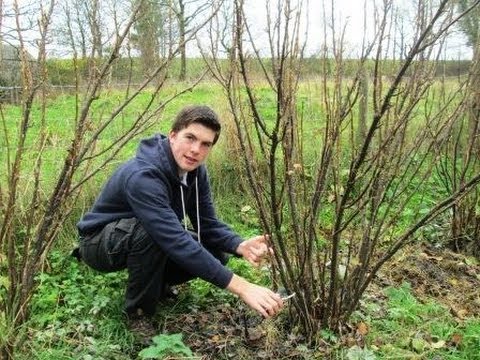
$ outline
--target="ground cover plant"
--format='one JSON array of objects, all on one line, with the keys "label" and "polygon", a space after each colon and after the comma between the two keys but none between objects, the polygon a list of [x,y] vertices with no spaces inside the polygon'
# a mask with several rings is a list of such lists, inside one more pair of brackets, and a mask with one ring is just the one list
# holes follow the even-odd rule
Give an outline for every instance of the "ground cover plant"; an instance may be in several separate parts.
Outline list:
[{"label": "ground cover plant", "polygon": [[[276,358],[313,359],[386,359],[390,358],[423,359],[474,359],[480,348],[478,293],[480,264],[477,260],[426,244],[419,257],[410,249],[401,254],[387,270],[381,274],[342,334],[322,330],[315,347],[307,344],[299,329],[290,328],[285,314],[274,320],[265,321],[243,307],[233,296],[202,281],[196,281],[181,288],[178,300],[162,304],[157,317],[160,323],[159,335],[174,336],[175,342],[170,338],[159,338],[166,353],[172,358],[184,356],[174,352],[173,343],[192,352],[191,359],[272,359]],[[65,249],[52,251],[47,270],[39,278],[40,287],[33,300],[33,316],[28,325],[28,341],[17,355],[19,359],[29,358],[46,359],[135,359],[143,349],[135,343],[121,315],[122,295],[126,273],[100,274],[69,257]],[[237,272],[251,279],[263,278],[262,283],[269,284],[268,271],[255,270],[238,260],[229,265]],[[421,252],[421,247],[417,245],[411,249]],[[432,268],[432,261],[437,267],[435,271],[425,269]],[[470,292],[471,298],[460,298]],[[452,268],[452,263],[463,269]]]},{"label": "ground cover plant", "polygon": [[[315,345],[308,343],[299,328],[289,326],[286,312],[276,321],[265,322],[244,308],[230,295],[199,280],[182,290],[178,303],[168,304],[159,312],[162,334],[169,335],[182,334],[181,342],[195,354],[191,358],[245,358],[277,358],[288,357],[301,359],[363,357],[389,358],[399,354],[412,358],[438,355],[450,359],[469,359],[479,346],[475,334],[478,324],[477,314],[468,312],[462,320],[450,313],[443,303],[432,303],[439,293],[426,293],[430,305],[423,307],[424,298],[418,300],[414,298],[408,285],[402,286],[403,281],[415,282],[415,277],[407,272],[387,284],[391,289],[376,288],[362,303],[362,307],[342,334],[321,330]],[[99,275],[68,256],[76,239],[74,225],[82,209],[77,209],[67,221],[59,242],[50,256],[44,270],[37,278],[39,288],[33,299],[31,321],[27,323],[26,344],[18,356],[51,359],[83,358],[104,359],[135,358],[143,349],[136,344],[126,329],[121,313],[123,289],[126,273]],[[241,165],[223,161],[226,149],[213,154],[208,163],[212,173],[215,197],[222,217],[246,237],[261,231],[259,219],[253,207],[252,199],[238,187],[238,172],[224,167]],[[212,102],[212,95],[221,98],[219,85],[202,84],[185,98],[172,102],[166,113],[175,113],[175,109],[189,102],[205,101],[206,93]],[[250,268],[241,262],[232,264],[236,272],[272,286],[268,267],[252,274]],[[407,209],[412,217],[419,207],[436,194],[438,184],[433,177],[428,193],[424,193]],[[102,175],[79,197],[79,204],[86,207],[91,202],[103,180]],[[428,244],[442,246],[434,229],[425,229],[419,238]],[[427,322],[444,328],[439,332],[416,335],[419,324]],[[68,100],[59,98],[51,104],[60,113],[65,111],[62,107]],[[434,287],[427,281],[451,281],[452,275],[426,280],[425,289]],[[123,149],[118,158],[130,156],[134,150],[134,146]],[[231,141],[226,132],[218,145],[223,149]],[[419,268],[418,263],[406,263],[397,267],[405,269]],[[311,92],[310,84],[300,84],[300,92]],[[455,333],[462,339],[457,345],[451,342]],[[448,293],[466,293],[452,286]],[[157,123],[160,130],[166,126],[166,119]],[[472,274],[478,273],[478,268],[470,263]],[[162,344],[168,351],[169,337]],[[400,329],[405,331],[399,336],[392,335]],[[476,289],[479,283],[469,283],[472,289]],[[474,304],[475,297],[464,301]],[[469,263],[460,257],[457,262]],[[418,336],[413,347],[411,340]],[[359,324],[368,325],[367,331]],[[421,289],[417,281],[414,288]],[[168,354],[157,349],[158,354]],[[113,170],[113,164],[106,172]],[[399,339],[392,343],[392,337]]]},{"label": "ground cover plant", "polygon": [[[238,309],[239,303],[228,294],[201,282],[197,282],[182,291],[182,298],[178,304],[170,304],[159,314],[164,334],[183,334],[182,341],[199,358],[251,358],[258,353],[265,358],[285,357],[310,358],[326,357],[339,358],[349,355],[354,358],[368,355],[387,358],[401,352],[411,357],[429,354],[448,354],[453,359],[469,358],[478,345],[475,336],[467,335],[459,347],[446,345],[438,349],[434,347],[451,341],[451,334],[458,333],[463,339],[465,334],[473,334],[478,322],[469,316],[463,320],[465,328],[436,304],[438,310],[406,325],[400,315],[391,319],[377,318],[379,309],[368,305],[380,303],[386,314],[390,311],[408,313],[411,309],[400,304],[382,303],[389,293],[382,290],[368,298],[362,322],[369,325],[369,332],[358,341],[347,335],[342,336],[326,330],[321,331],[314,345],[307,341],[298,328],[290,327],[285,316],[273,322],[265,322],[242,309]],[[114,167],[114,163],[86,189],[78,199],[80,205],[66,221],[59,242],[42,273],[37,278],[39,288],[33,299],[32,321],[27,323],[26,346],[19,356],[42,358],[135,358],[141,350],[127,331],[121,313],[121,295],[126,274],[99,275],[67,256],[76,240],[74,225],[82,209],[89,206],[103,180]],[[230,152],[226,149],[219,151],[208,160],[212,172],[214,192],[222,217],[246,237],[261,231],[261,223],[253,207],[253,201],[238,185],[238,169],[242,166],[234,161],[225,163],[224,156]],[[206,93],[211,102],[213,97],[222,98],[219,86],[207,83],[199,86],[186,97],[172,102],[166,112],[165,119],[156,124],[160,130],[167,128],[166,118],[185,103],[205,101]],[[447,316],[439,322],[447,324],[444,337],[415,340],[417,351],[409,344],[419,321],[437,317],[442,312]],[[438,193],[438,181],[432,178],[427,191],[418,195],[404,215],[405,224]],[[240,274],[260,278],[271,286],[269,270],[249,275],[247,266],[238,263],[233,265]],[[52,114],[65,112],[70,99],[61,97],[51,102]],[[409,329],[401,342],[392,344],[390,334],[405,326]],[[426,229],[421,234],[423,241],[441,245],[433,230]],[[118,158],[131,156],[134,150],[133,144],[119,153]],[[227,131],[219,144],[222,149],[228,145],[232,135]],[[310,83],[300,84],[299,93],[311,92]],[[357,332],[357,322],[350,325],[353,333]],[[113,128],[111,136],[115,137],[121,130]],[[4,110],[16,113],[15,106]],[[162,344],[168,348],[168,337]],[[325,210],[325,222],[330,214]],[[166,354],[156,348],[159,354]],[[59,171],[52,166],[51,171]],[[404,280],[412,280],[406,275]]]}]

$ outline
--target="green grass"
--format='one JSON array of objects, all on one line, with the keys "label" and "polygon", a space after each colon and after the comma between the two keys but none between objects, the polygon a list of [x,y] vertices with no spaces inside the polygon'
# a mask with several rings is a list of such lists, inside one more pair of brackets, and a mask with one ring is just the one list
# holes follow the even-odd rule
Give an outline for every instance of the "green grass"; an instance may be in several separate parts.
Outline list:
[{"label": "green grass", "polygon": [[[133,337],[126,327],[122,313],[123,297],[126,281],[126,271],[106,274],[96,272],[69,256],[67,252],[58,249],[50,253],[49,260],[49,270],[38,276],[38,289],[32,300],[32,317],[23,330],[27,340],[24,347],[16,355],[18,359],[82,359],[134,359],[142,349],[136,345]],[[178,300],[174,306],[161,306],[156,316],[160,322],[174,318],[176,314],[189,312],[193,309],[204,309],[215,304],[235,303],[239,300],[225,290],[221,290],[202,280],[193,280],[188,287],[183,287]],[[254,269],[248,265],[243,260],[232,258],[229,265],[236,273],[248,279],[265,285],[268,281],[265,273],[261,270]]]},{"label": "green grass", "polygon": [[[43,359],[95,358],[130,359],[139,352],[125,327],[121,313],[126,274],[99,274],[68,258],[68,252],[76,241],[75,225],[82,213],[90,207],[101,186],[118,164],[135,153],[139,138],[155,132],[167,133],[172,119],[182,106],[195,103],[211,105],[224,118],[228,118],[228,109],[219,86],[205,81],[167,106],[155,126],[134,139],[122,150],[117,159],[87,184],[72,214],[64,225],[55,250],[50,256],[50,268],[38,277],[39,288],[33,299],[32,318],[24,330],[28,338],[25,348],[19,352],[20,359],[34,358]],[[480,353],[480,322],[476,319],[470,319],[461,324],[455,322],[446,309],[434,302],[423,303],[414,298],[407,285],[397,289],[389,289],[384,292],[389,301],[381,307],[376,303],[368,304],[363,317],[368,320],[371,330],[367,338],[367,347],[379,358],[434,358],[437,354],[444,359],[472,359],[473,354]],[[223,134],[208,162],[214,197],[220,218],[231,224],[232,228],[246,237],[258,234],[261,230],[243,179],[241,179],[242,159],[230,149],[232,135]],[[49,100],[46,119],[48,140],[43,165],[42,191],[48,193],[60,168],[74,128],[75,103],[73,96],[65,95]],[[310,175],[315,171],[313,165],[317,162],[323,139],[324,114],[318,100],[322,89],[311,83],[306,82],[301,84],[298,94],[304,117],[305,166]],[[217,302],[231,303],[237,301],[230,294],[199,280],[193,282],[174,309],[164,308],[159,316],[174,316],[177,311],[187,311],[192,306],[208,307]],[[441,192],[438,179],[431,177],[412,199],[392,231],[400,231],[436,202]],[[32,185],[29,170],[36,155],[36,141],[40,135],[39,124],[40,109],[36,106],[33,112],[33,121],[27,141],[28,152],[23,165],[20,197],[27,199]],[[133,118],[142,111],[151,94],[145,92],[128,107],[99,141],[99,147],[109,144],[131,124]],[[115,91],[109,91],[94,103],[91,116],[98,122],[120,103],[122,95]],[[13,152],[17,136],[16,126],[20,118],[19,106],[4,106],[3,111],[7,122],[9,146]],[[263,87],[258,90],[260,110],[265,118],[274,121],[274,95]],[[254,272],[241,261],[233,260],[231,265],[238,273],[258,283],[269,285],[269,278],[262,272]],[[322,204],[321,224],[327,228],[333,223],[334,204]],[[1,185],[5,182],[5,152],[7,137],[0,136]],[[181,88],[173,83],[161,96],[160,101],[164,101]],[[463,340],[458,347],[447,345],[453,335],[459,333]],[[346,149],[339,161],[348,160],[351,150]],[[332,334],[324,333],[328,341],[336,342]],[[319,239],[319,246],[327,246],[327,240]],[[261,177],[265,175],[262,168],[256,176]],[[339,348],[339,355],[346,350]],[[311,175],[306,181],[312,181]]]},{"label": "green grass", "polygon": [[[370,302],[365,305],[365,309],[355,315],[353,319],[365,322],[371,327],[366,339],[367,346],[375,355],[379,359],[442,359],[457,360],[480,359],[480,319],[472,318],[459,322],[450,314],[447,308],[431,299],[424,301],[420,301],[414,297],[409,284],[405,283],[398,287],[386,288],[383,292],[387,298],[386,302]],[[456,338],[462,339],[458,344],[453,340]]]},{"label": "green grass", "polygon": [[[26,345],[17,352],[17,359],[134,359],[142,349],[135,344],[132,336],[127,330],[122,313],[123,294],[127,273],[100,274],[71,258],[63,251],[55,250],[49,256],[50,270],[38,276],[39,288],[33,299],[32,317],[25,329],[27,340]],[[368,324],[369,330],[363,349],[342,344],[338,335],[323,331],[321,335],[324,341],[330,342],[338,359],[430,359],[461,360],[480,359],[480,319],[469,318],[461,322],[456,321],[446,308],[432,300],[420,301],[412,295],[411,287],[406,283],[401,286],[386,288],[366,302],[361,310],[354,314],[351,322],[362,321]],[[188,287],[181,287],[179,300],[166,306],[160,307],[157,317],[161,321],[173,321],[178,315],[226,304],[236,305],[239,301],[229,293],[201,280],[193,280]],[[261,270],[254,269],[239,259],[232,259],[229,265],[235,272],[257,283],[268,285],[268,276]],[[171,341],[179,339],[162,339],[158,351]],[[456,345],[451,341],[456,336],[462,340]],[[312,354],[315,349],[305,345]]]}]

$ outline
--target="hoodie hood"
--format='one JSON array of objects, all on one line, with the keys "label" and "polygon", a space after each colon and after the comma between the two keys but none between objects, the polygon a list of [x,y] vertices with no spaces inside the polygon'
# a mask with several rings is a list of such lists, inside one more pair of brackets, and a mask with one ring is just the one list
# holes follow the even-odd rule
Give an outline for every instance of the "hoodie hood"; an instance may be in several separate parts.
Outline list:
[{"label": "hoodie hood", "polygon": [[139,161],[150,164],[162,171],[168,178],[177,180],[179,179],[177,166],[172,154],[169,141],[167,136],[160,134],[156,134],[155,136],[142,140],[137,148],[136,157]]},{"label": "hoodie hood", "polygon": [[[157,134],[147,139],[143,139],[140,143],[137,149],[136,157],[139,161],[150,164],[163,172],[167,177],[175,182],[181,182],[178,172],[178,167],[172,153],[168,137],[162,134]],[[187,183],[191,185],[198,173],[198,168],[189,172],[187,176]]]}]

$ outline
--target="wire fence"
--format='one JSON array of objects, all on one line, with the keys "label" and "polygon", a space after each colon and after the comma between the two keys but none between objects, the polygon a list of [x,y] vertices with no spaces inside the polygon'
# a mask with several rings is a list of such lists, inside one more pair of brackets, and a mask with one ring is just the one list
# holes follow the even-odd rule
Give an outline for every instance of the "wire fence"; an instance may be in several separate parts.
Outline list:
[{"label": "wire fence", "polygon": [[21,92],[22,88],[18,86],[0,86],[0,102],[4,102],[16,104],[20,102],[21,96]]},{"label": "wire fence", "polygon": [[[22,92],[23,88],[20,86],[0,86],[0,103],[20,104],[21,100]],[[49,85],[48,89],[51,95],[55,96],[67,94],[71,94],[82,89],[85,89],[89,86],[86,84],[84,85]],[[109,84],[109,88],[123,89],[129,87],[133,87],[141,85],[139,84],[114,83],[116,84]]]}]

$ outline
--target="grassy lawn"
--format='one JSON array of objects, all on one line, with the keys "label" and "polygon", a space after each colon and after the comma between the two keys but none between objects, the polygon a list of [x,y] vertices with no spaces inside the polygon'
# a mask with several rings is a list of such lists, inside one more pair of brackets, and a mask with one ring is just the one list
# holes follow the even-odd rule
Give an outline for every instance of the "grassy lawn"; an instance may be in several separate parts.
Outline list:
[{"label": "grassy lawn", "polygon": [[[478,311],[453,314],[452,309],[457,304],[450,304],[423,293],[415,294],[407,278],[389,285],[379,281],[373,285],[342,335],[321,331],[316,345],[303,343],[298,329],[289,327],[286,318],[287,310],[274,320],[263,320],[247,309],[229,293],[200,280],[196,280],[179,288],[180,294],[178,300],[168,300],[160,305],[157,317],[159,324],[159,343],[163,345],[157,349],[159,359],[180,349],[191,349],[193,359],[251,359],[255,358],[338,359],[480,359],[480,319]],[[18,359],[136,359],[141,349],[127,330],[121,311],[126,273],[100,274],[70,258],[66,251],[56,250],[51,253],[48,271],[39,276],[39,289],[33,300],[32,317],[26,329],[28,339],[25,346],[18,354]],[[249,279],[268,285],[268,273],[264,270],[254,270],[241,260],[234,260],[229,264],[233,270]],[[415,265],[406,261],[395,263],[398,269]],[[168,336],[181,335],[180,347]],[[468,268],[478,272],[480,265],[472,264]],[[460,285],[457,289],[457,298],[465,289]],[[470,286],[478,285],[478,280],[469,282]]]},{"label": "grassy lawn", "polygon": [[[138,139],[156,132],[167,132],[172,118],[182,106],[193,103],[210,105],[227,121],[231,117],[219,86],[206,81],[167,106],[158,119],[158,124],[129,142],[116,159],[86,185],[48,258],[47,266],[37,279],[39,287],[32,300],[31,318],[23,330],[26,340],[24,347],[17,352],[18,359],[125,359],[148,358],[236,359],[437,359],[480,359],[480,321],[478,296],[465,299],[459,296],[480,287],[480,266],[477,260],[462,257],[451,260],[455,264],[463,263],[461,269],[445,270],[439,278],[426,271],[428,264],[443,263],[439,259],[454,256],[446,251],[429,258],[420,258],[419,244],[410,250],[415,256],[404,261],[395,260],[394,265],[381,274],[369,290],[348,325],[340,335],[323,330],[314,344],[306,344],[299,330],[288,322],[289,307],[276,319],[264,321],[247,309],[233,296],[200,280],[181,287],[179,299],[161,304],[158,315],[159,335],[155,346],[143,352],[126,328],[122,312],[126,273],[100,274],[71,258],[69,254],[76,241],[75,225],[82,213],[88,209],[104,181],[118,164],[135,153]],[[260,232],[259,223],[244,183],[238,179],[241,160],[229,147],[235,136],[231,122],[226,121],[224,133],[208,161],[214,196],[220,216],[245,238]],[[46,194],[53,185],[54,176],[60,169],[73,131],[75,102],[73,96],[63,95],[49,100],[46,116],[48,137],[42,169],[42,187]],[[324,115],[319,104],[311,102],[322,90],[311,83],[304,82],[298,94],[304,122],[305,146],[309,151],[305,158],[306,167],[319,156]],[[15,148],[17,134],[16,129],[21,113],[17,106],[4,106],[3,111],[7,132],[0,140],[1,174],[7,174],[6,157]],[[144,93],[126,109],[99,141],[99,147],[107,145],[127,127],[149,99],[149,93]],[[36,157],[35,141],[39,135],[40,108],[35,108],[32,128],[26,141],[29,151],[24,159],[20,195],[27,198],[32,186],[28,166]],[[399,224],[407,226],[413,216],[432,205],[439,194],[438,183],[432,176],[428,191],[416,194]],[[267,269],[251,269],[243,260],[233,259],[229,266],[237,273],[257,283],[270,286],[270,275]],[[99,120],[121,102],[121,95],[113,91],[95,101],[92,118]],[[275,99],[269,91],[261,89],[258,93],[261,111],[267,119],[274,116],[273,106]],[[179,89],[173,84],[161,97],[165,100]],[[325,205],[324,222],[332,221],[329,207]],[[419,267],[425,271],[417,273],[400,271]],[[436,292],[428,292],[438,284],[445,284]],[[1,175],[0,184],[5,184],[5,175]],[[6,287],[5,283],[0,283],[0,291]],[[420,273],[424,275],[423,282],[419,282]]]}]

